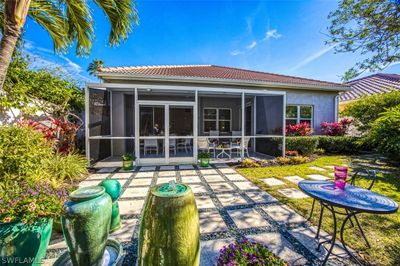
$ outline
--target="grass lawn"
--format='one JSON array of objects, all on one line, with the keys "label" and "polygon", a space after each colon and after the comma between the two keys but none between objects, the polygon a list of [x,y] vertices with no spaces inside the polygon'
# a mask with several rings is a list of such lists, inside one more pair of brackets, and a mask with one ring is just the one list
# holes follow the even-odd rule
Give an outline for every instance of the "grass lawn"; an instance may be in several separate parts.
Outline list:
[{"label": "grass lawn", "polygon": [[[360,252],[362,257],[369,263],[373,265],[400,265],[400,211],[394,214],[385,215],[361,214],[357,216],[372,247],[368,250],[356,226],[345,231],[345,239],[347,244]],[[245,176],[264,190],[291,207],[304,217],[308,217],[312,204],[312,198],[294,200],[288,199],[278,192],[276,189],[292,187],[296,189],[297,185],[290,182],[282,177],[296,175],[306,179],[306,175],[318,173],[327,176],[334,171],[326,167],[327,171],[321,172],[309,169],[310,166],[317,166],[322,168],[329,165],[335,165],[348,164],[351,158],[354,162],[360,158],[345,156],[323,156],[312,162],[299,165],[281,166],[277,166],[262,168],[237,168],[238,172]],[[377,181],[372,190],[376,192],[387,196],[394,200],[400,204],[400,169],[396,168],[392,174],[378,174]],[[324,212],[323,229],[328,232],[332,233],[333,220],[328,210]],[[259,179],[274,177],[283,181],[286,185],[269,187]],[[319,209],[319,204],[317,204],[311,221],[314,225],[318,225]],[[367,181],[361,180],[357,185],[366,187]],[[345,216],[338,215],[338,221],[340,226]]]}]

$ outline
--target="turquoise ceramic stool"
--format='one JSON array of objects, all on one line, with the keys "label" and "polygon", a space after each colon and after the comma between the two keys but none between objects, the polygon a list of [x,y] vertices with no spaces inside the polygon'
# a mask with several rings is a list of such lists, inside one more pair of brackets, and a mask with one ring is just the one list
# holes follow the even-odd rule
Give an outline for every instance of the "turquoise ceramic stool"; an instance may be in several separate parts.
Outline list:
[{"label": "turquoise ceramic stool", "polygon": [[118,200],[121,194],[121,185],[117,180],[113,179],[107,179],[102,181],[99,185],[105,188],[106,193],[109,194],[112,200],[112,213],[110,227],[110,233],[115,231],[121,227],[120,213],[119,210]]}]

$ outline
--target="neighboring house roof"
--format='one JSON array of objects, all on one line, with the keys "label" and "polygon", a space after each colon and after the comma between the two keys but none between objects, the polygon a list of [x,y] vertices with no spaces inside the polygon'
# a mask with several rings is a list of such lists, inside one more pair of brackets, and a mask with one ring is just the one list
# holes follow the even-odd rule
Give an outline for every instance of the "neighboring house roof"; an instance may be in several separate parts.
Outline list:
[{"label": "neighboring house roof", "polygon": [[225,82],[229,81],[235,83],[243,83],[271,85],[276,84],[297,86],[304,87],[319,87],[329,88],[333,90],[347,90],[348,86],[338,83],[328,82],[324,81],[283,75],[264,72],[255,71],[229,67],[210,65],[167,65],[163,66],[143,66],[121,67],[105,67],[100,69],[96,74],[103,79],[116,78],[141,78],[145,79],[156,78],[160,80],[183,80],[187,82],[192,81],[199,82],[204,81]]},{"label": "neighboring house roof", "polygon": [[349,101],[356,100],[365,96],[384,93],[389,92],[395,90],[400,90],[400,75],[396,74],[387,74],[379,73],[365,77],[348,82],[347,85],[350,85],[351,89],[350,91],[345,92],[340,95],[340,101],[344,102],[345,101]]}]

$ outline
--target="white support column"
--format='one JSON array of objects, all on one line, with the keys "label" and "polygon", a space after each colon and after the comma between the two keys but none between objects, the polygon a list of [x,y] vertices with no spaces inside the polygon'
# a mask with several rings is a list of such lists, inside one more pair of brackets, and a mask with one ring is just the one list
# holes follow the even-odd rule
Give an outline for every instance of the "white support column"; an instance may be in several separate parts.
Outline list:
[{"label": "white support column", "polygon": [[244,157],[244,145],[245,127],[245,94],[246,93],[242,92],[241,97],[241,115],[242,119],[241,124],[241,158],[243,161]]},{"label": "white support column", "polygon": [[196,88],[195,93],[195,101],[193,113],[193,153],[194,153],[193,155],[195,162],[193,163],[197,163],[198,157],[198,147],[197,143],[198,137],[198,91]]},{"label": "white support column", "polygon": [[286,135],[285,131],[286,125],[286,93],[282,96],[283,98],[283,125],[282,129],[283,139],[282,156],[285,156],[286,142]]},{"label": "white support column", "polygon": [[89,136],[90,138],[89,125],[89,89],[86,85],[85,88],[85,147],[86,155],[88,166],[90,166],[90,143]]},{"label": "white support column", "polygon": [[165,158],[166,164],[169,164],[169,153],[170,149],[169,140],[169,104],[166,104],[165,107],[165,133],[164,144]]},{"label": "white support column", "polygon": [[[256,123],[257,123],[256,115],[257,111],[257,96],[254,96],[254,106],[253,111],[254,109],[253,118],[253,135],[256,136],[256,131],[257,127]],[[253,147],[255,153],[256,151],[256,138],[253,138],[252,143],[253,141]]]},{"label": "white support column", "polygon": [[134,121],[135,147],[135,156],[137,157],[137,161],[140,165],[140,148],[139,129],[139,114],[138,95],[138,91],[136,87],[134,90]]}]

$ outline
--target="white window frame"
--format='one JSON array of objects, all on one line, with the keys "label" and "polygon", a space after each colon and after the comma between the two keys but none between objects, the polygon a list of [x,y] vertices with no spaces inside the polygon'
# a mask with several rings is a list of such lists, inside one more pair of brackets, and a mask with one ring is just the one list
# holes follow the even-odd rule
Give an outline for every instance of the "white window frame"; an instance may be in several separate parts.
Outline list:
[{"label": "white window frame", "polygon": [[[303,105],[289,104],[285,106],[288,107],[297,107],[297,114],[296,118],[286,118],[285,116],[285,122],[287,126],[287,120],[296,120],[296,124],[300,123],[301,120],[308,120],[310,123],[310,127],[313,128],[314,122],[313,124],[314,114],[314,109],[313,105]],[[300,108],[302,107],[311,107],[311,118],[302,118],[300,115]]]},{"label": "white window frame", "polygon": [[[215,121],[216,123],[216,130],[219,131],[219,123],[220,121],[224,122],[229,121],[230,125],[228,133],[232,131],[232,109],[230,108],[220,108],[206,107],[204,108],[203,109],[203,132],[205,133],[209,133],[209,131],[205,131],[205,122],[210,121]],[[205,110],[216,110],[216,119],[205,119]],[[219,119],[219,111],[222,110],[228,110],[230,119]]]}]

